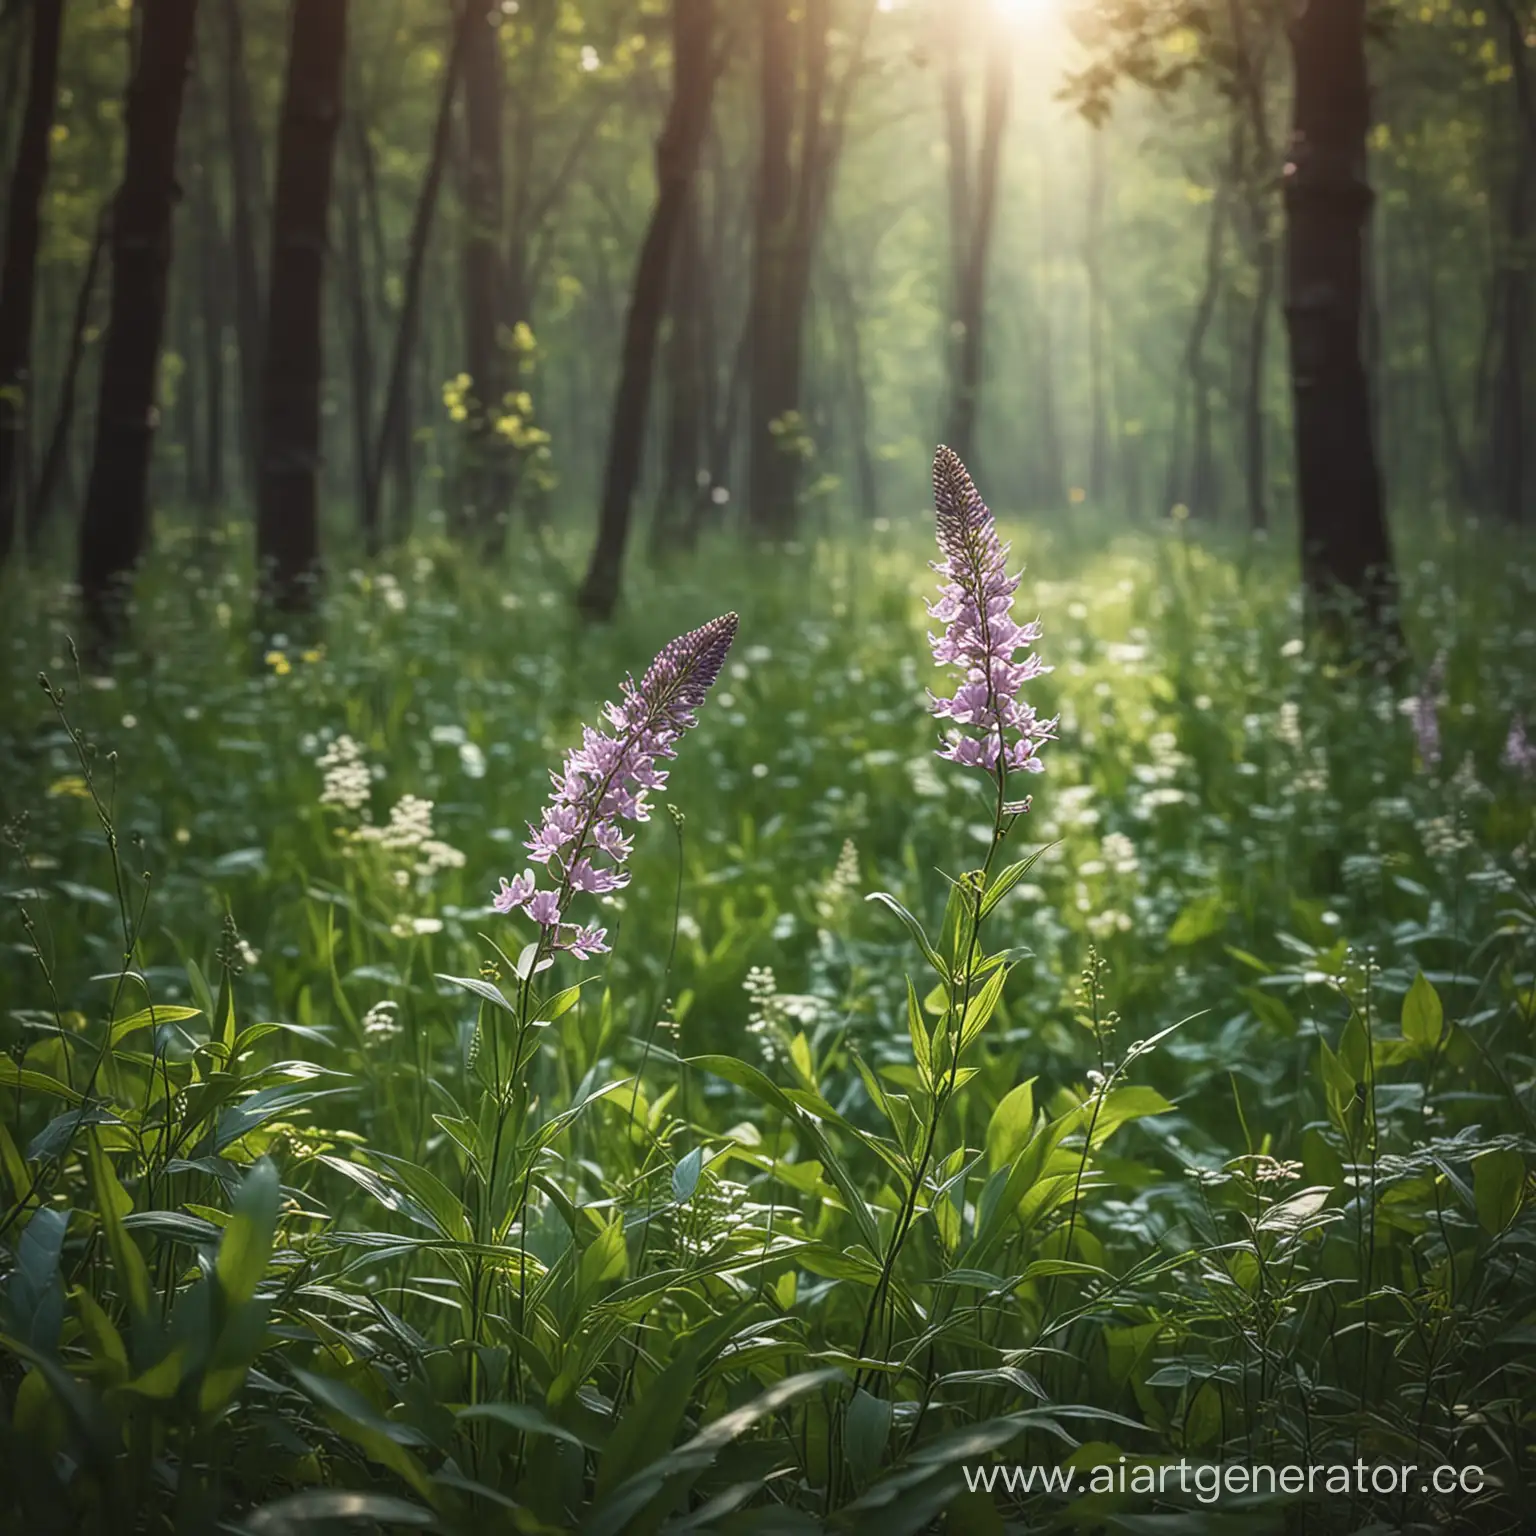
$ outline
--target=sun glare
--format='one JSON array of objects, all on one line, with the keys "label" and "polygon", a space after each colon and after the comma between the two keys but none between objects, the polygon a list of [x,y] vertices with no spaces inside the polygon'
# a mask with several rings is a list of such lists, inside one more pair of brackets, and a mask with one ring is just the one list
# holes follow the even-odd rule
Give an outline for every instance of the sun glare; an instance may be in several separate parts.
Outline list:
[{"label": "sun glare", "polygon": [[1044,20],[1055,8],[1057,0],[992,0],[992,4],[1000,14],[1007,18],[1026,22]]}]

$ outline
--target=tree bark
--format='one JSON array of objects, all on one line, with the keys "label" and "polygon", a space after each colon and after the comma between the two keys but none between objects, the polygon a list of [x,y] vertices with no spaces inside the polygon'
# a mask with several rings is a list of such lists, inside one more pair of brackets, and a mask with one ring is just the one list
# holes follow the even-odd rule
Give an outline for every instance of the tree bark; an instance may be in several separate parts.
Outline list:
[{"label": "tree bark", "polygon": [[691,186],[710,115],[716,70],[713,56],[714,0],[673,0],[673,96],[656,154],[658,195],[638,260],[625,326],[620,378],[615,398],[597,539],[577,603],[586,617],[607,620],[617,601],[635,492],[641,472],[657,337],[666,305],[674,249],[687,212]]},{"label": "tree bark", "polygon": [[86,622],[93,648],[109,645],[122,637],[132,575],[148,544],[150,518],[148,474],[157,416],[156,395],[171,257],[177,138],[194,31],[196,0],[159,0],[143,10],[138,56],[127,99],[125,164],[112,219],[112,272],[109,326],[104,350],[93,459],[80,527],[78,573]]},{"label": "tree bark", "polygon": [[453,106],[461,72],[467,32],[462,18],[454,29],[453,42],[445,69],[428,162],[413,217],[402,300],[386,388],[384,407],[377,442],[368,467],[361,521],[369,551],[376,552],[382,545],[381,495],[386,466],[407,410],[410,373],[427,253],[451,134]]},{"label": "tree bark", "polygon": [[497,430],[508,388],[505,349],[507,323],[502,292],[503,178],[502,137],[502,63],[499,28],[500,0],[468,0],[465,24],[471,33],[464,63],[464,111],[466,134],[465,213],[466,229],[464,244],[466,355],[471,382],[465,470],[462,479],[462,522],[493,544],[498,543],[508,517],[511,486],[508,443]]},{"label": "tree bark", "polygon": [[1370,395],[1362,348],[1365,228],[1372,199],[1367,177],[1369,94],[1365,49],[1365,0],[1309,0],[1290,27],[1294,77],[1293,130],[1285,173],[1286,239],[1286,311],[1290,342],[1303,575],[1316,619],[1327,617],[1342,592],[1359,603],[1367,622],[1394,639],[1396,586],[1376,449],[1372,436]]},{"label": "tree bark", "polygon": [[25,426],[32,407],[31,346],[38,252],[41,238],[41,204],[47,178],[50,145],[58,92],[58,67],[64,0],[32,0],[28,87],[17,152],[10,184],[0,271],[0,567],[7,561],[14,538],[18,503],[27,471],[22,450]]},{"label": "tree bark", "polygon": [[66,464],[80,372],[86,345],[86,337],[101,261],[108,242],[108,218],[99,217],[92,247],[78,288],[55,413],[36,482],[27,507],[26,542],[30,553],[37,549]]},{"label": "tree bark", "polygon": [[321,578],[320,495],[325,274],[335,141],[340,121],[346,53],[347,0],[294,0],[273,206],[267,326],[263,355],[256,544],[260,606],[267,614],[305,616],[315,607]]},{"label": "tree bark", "polygon": [[258,253],[264,196],[264,180],[246,70],[241,0],[225,0],[223,15],[225,51],[224,85],[229,182],[235,330],[238,343],[242,434],[248,483],[254,488],[258,474],[264,332],[261,267]]}]

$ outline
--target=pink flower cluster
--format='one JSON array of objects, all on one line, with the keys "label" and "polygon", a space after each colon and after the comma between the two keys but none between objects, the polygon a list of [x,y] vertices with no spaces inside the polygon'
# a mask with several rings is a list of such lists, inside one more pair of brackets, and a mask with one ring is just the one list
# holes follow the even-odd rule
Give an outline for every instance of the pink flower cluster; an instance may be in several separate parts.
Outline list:
[{"label": "pink flower cluster", "polygon": [[1041,636],[1040,622],[1016,623],[1011,612],[1020,577],[1007,574],[1008,545],[1000,540],[993,519],[959,456],[941,446],[933,463],[937,541],[944,558],[932,567],[943,579],[938,601],[927,604],[930,616],[947,626],[941,635],[929,635],[935,664],[954,668],[960,677],[952,697],[930,696],[932,714],[953,724],[939,755],[951,761],[991,772],[1043,771],[1039,750],[1056,736],[1057,719],[1042,720],[1021,695],[1024,684],[1050,670],[1035,653],[1015,659]]},{"label": "pink flower cluster", "polygon": [[554,791],[538,825],[529,824],[530,837],[525,843],[531,861],[545,865],[554,884],[541,889],[531,867],[509,881],[503,877],[492,904],[501,914],[522,909],[543,931],[548,946],[584,958],[607,952],[606,929],[565,922],[568,900],[577,892],[601,895],[624,888],[630,877],[624,866],[633,844],[618,822],[649,820],[648,792],[665,788],[667,773],[656,761],[676,757],[675,743],[696,721],[696,712],[722,667],[738,628],[738,616],[731,612],[670,642],[657,656],[638,685],[626,678],[620,703],[604,706],[611,733],[584,726],[581,746],[568,752],[561,772],[551,775]]}]

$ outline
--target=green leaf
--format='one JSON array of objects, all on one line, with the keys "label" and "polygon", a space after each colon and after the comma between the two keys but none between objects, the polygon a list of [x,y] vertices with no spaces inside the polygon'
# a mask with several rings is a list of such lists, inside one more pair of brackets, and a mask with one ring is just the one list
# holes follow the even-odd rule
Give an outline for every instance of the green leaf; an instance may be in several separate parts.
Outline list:
[{"label": "green leaf", "polygon": [[1444,1024],[1442,1004],[1436,989],[1420,971],[1416,976],[1405,997],[1401,1017],[1402,1036],[1424,1052],[1432,1052],[1439,1046]]},{"label": "green leaf", "polygon": [[275,1166],[265,1157],[252,1166],[235,1197],[231,1221],[224,1231],[217,1255],[215,1271],[222,1292],[230,1306],[240,1306],[251,1299],[270,1259],[279,1206],[279,1180]]},{"label": "green leaf", "polygon": [[703,1164],[703,1149],[696,1147],[684,1156],[674,1168],[671,1183],[673,1200],[679,1205],[685,1205],[692,1197],[700,1180]]},{"label": "green leaf", "polygon": [[455,986],[472,993],[484,1001],[515,1018],[516,1010],[499,988],[490,982],[480,977],[463,977],[439,973],[435,973],[438,980],[447,982]]},{"label": "green leaf", "polygon": [[459,1198],[439,1179],[426,1168],[407,1159],[380,1152],[370,1153],[388,1166],[392,1175],[427,1212],[442,1235],[461,1242],[471,1241],[474,1235],[470,1220]]},{"label": "green leaf", "polygon": [[1171,926],[1167,938],[1169,944],[1177,946],[1192,945],[1223,931],[1227,922],[1227,906],[1220,894],[1213,893],[1196,899],[1184,907]]},{"label": "green leaf", "polygon": [[530,1404],[511,1402],[492,1402],[468,1407],[457,1412],[456,1418],[459,1422],[480,1420],[500,1423],[525,1435],[550,1437],[565,1442],[578,1450],[589,1445],[570,1430],[552,1421],[538,1408]]},{"label": "green leaf", "polygon": [[669,1452],[686,1412],[700,1371],[715,1356],[746,1319],[746,1309],[734,1309],[714,1318],[681,1341],[672,1359],[644,1388],[618,1422],[605,1447],[598,1468],[596,1491],[599,1501],[628,1478]]},{"label": "green leaf", "polygon": [[999,1103],[989,1121],[986,1134],[987,1167],[994,1170],[1012,1164],[1027,1143],[1032,1133],[1034,1120],[1033,1085],[1036,1079],[1030,1078],[1009,1091]]},{"label": "green leaf", "polygon": [[1509,1227],[1520,1209],[1526,1176],[1524,1160],[1519,1152],[1511,1148],[1503,1148],[1485,1153],[1473,1161],[1473,1176],[1475,1203],[1479,1224],[1490,1234],[1497,1235]]},{"label": "green leaf", "polygon": [[985,918],[1025,875],[1029,873],[1044,855],[1046,848],[1042,848],[1009,866],[993,879],[982,900],[980,911],[981,918]]},{"label": "green leaf", "polygon": [[[584,1536],[617,1536],[638,1526],[640,1515],[660,1493],[674,1498],[712,1465],[719,1452],[761,1421],[802,1398],[845,1378],[841,1369],[823,1368],[780,1380],[747,1404],[720,1415],[682,1446],[646,1466],[617,1488],[589,1514],[581,1527]],[[676,1478],[681,1486],[670,1486]]]},{"label": "green leaf", "polygon": [[73,1105],[80,1105],[83,1101],[83,1096],[67,1084],[51,1076],[35,1071],[22,1068],[8,1055],[0,1055],[0,1085],[30,1090],[48,1094],[60,1098]]},{"label": "green leaf", "polygon": [[867,1481],[879,1467],[889,1440],[892,1423],[892,1404],[860,1388],[855,1392],[846,1412],[844,1428],[844,1448],[849,1463],[860,1482]]},{"label": "green leaf", "polygon": [[582,1254],[578,1274],[577,1293],[584,1298],[600,1286],[622,1277],[627,1271],[628,1257],[622,1217],[618,1217],[600,1231],[595,1239]]},{"label": "green leaf", "polygon": [[87,1140],[87,1158],[92,1183],[118,1286],[133,1318],[138,1319],[148,1315],[150,1304],[150,1279],[142,1254],[124,1226],[124,1218],[133,1208],[101,1146],[98,1136],[93,1133]]},{"label": "green leaf", "polygon": [[201,1016],[201,1008],[171,1005],[156,1005],[141,1010],[112,1024],[110,1032],[110,1044],[114,1047],[131,1034],[148,1027],[174,1023]]},{"label": "green leaf", "polygon": [[[1099,1147],[1122,1126],[1132,1120],[1171,1112],[1175,1107],[1156,1090],[1144,1085],[1125,1085],[1114,1089],[1104,1098],[1093,1121],[1093,1147]],[[1092,1112],[1084,1112],[1086,1118]]]},{"label": "green leaf", "polygon": [[936,951],[919,921],[891,893],[876,891],[867,896],[866,900],[880,902],[896,914],[918,945],[931,967],[945,980],[949,979],[948,967]]}]

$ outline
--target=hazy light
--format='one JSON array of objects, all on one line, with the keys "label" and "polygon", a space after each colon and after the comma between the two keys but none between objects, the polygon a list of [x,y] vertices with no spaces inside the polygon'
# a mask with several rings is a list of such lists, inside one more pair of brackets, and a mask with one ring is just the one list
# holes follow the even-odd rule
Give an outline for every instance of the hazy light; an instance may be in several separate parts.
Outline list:
[{"label": "hazy light", "polygon": [[1057,7],[1057,0],[990,0],[997,12],[1007,18],[1023,21],[1039,21],[1050,15]]}]

